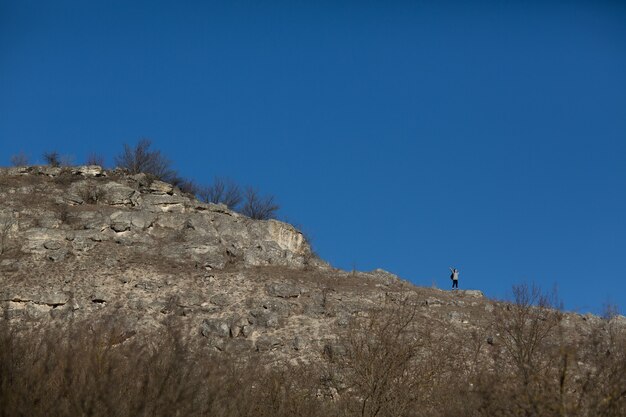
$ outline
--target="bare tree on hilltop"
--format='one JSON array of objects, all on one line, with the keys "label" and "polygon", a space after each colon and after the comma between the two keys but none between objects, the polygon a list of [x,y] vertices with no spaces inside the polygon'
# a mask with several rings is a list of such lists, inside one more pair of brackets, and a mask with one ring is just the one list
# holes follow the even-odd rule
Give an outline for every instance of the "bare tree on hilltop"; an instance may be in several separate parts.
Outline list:
[{"label": "bare tree on hilltop", "polygon": [[93,152],[89,154],[88,155],[86,161],[87,166],[88,165],[96,165],[102,167],[104,167],[104,157],[100,154]]},{"label": "bare tree on hilltop", "polygon": [[24,166],[28,165],[29,161],[28,160],[28,156],[22,151],[19,153],[11,156],[10,160],[13,166],[19,167],[20,166]]},{"label": "bare tree on hilltop", "polygon": [[160,180],[172,183],[180,182],[181,180],[178,176],[175,170],[171,168],[171,161],[161,154],[160,150],[150,150],[152,144],[149,139],[142,139],[133,147],[124,143],[124,151],[115,158],[115,164],[119,167],[125,169],[131,174],[145,173],[153,176]]},{"label": "bare tree on hilltop", "polygon": [[160,150],[151,150],[151,141],[147,139],[142,139],[133,147],[124,143],[124,151],[114,158],[117,167],[125,169],[131,174],[144,173],[176,186],[186,193],[197,194],[200,199],[207,202],[227,205],[230,209],[237,210],[249,217],[256,220],[275,219],[279,207],[274,201],[274,196],[261,196],[256,189],[247,188],[243,194],[238,185],[229,180],[216,178],[213,184],[205,187],[198,187],[194,182],[181,177],[171,166],[171,161],[161,154]]},{"label": "bare tree on hilltop", "polygon": [[206,203],[220,204],[224,204],[229,208],[235,210],[241,203],[243,199],[241,188],[231,180],[217,177],[211,185],[201,187],[198,191],[198,196],[200,200]]},{"label": "bare tree on hilltop", "polygon": [[71,166],[73,163],[74,157],[71,155],[60,155],[57,151],[53,150],[54,151],[48,151],[44,152],[42,156],[44,160],[49,166],[55,167],[66,166],[64,167]]},{"label": "bare tree on hilltop", "polygon": [[45,151],[42,156],[45,162],[49,165],[53,167],[57,167],[61,165],[61,161],[59,153],[56,151]]},{"label": "bare tree on hilltop", "polygon": [[244,197],[244,203],[241,209],[241,213],[255,220],[264,220],[276,218],[276,213],[280,207],[274,202],[274,196],[263,196],[259,195],[258,191],[250,187],[246,189]]}]

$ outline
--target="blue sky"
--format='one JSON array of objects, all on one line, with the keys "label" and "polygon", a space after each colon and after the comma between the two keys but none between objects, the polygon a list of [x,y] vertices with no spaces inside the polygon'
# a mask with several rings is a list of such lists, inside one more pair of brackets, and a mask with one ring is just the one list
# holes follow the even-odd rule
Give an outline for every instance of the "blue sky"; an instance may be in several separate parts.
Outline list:
[{"label": "blue sky", "polygon": [[347,269],[385,268],[419,285],[449,287],[448,265],[460,268],[461,287],[481,289],[490,297],[506,297],[514,283],[535,282],[546,288],[556,285],[567,309],[598,312],[606,302],[626,306],[624,267],[626,239],[626,6],[616,1],[459,2],[347,1],[59,1],[0,0],[0,165],[10,165],[10,156],[23,150],[35,164],[47,149],[74,156],[78,164],[91,152],[101,153],[110,165],[124,144],[146,137],[169,157],[181,174],[200,182],[210,182],[214,176],[224,176],[274,195],[281,205],[280,217],[301,227],[311,238],[316,251],[335,266]]}]

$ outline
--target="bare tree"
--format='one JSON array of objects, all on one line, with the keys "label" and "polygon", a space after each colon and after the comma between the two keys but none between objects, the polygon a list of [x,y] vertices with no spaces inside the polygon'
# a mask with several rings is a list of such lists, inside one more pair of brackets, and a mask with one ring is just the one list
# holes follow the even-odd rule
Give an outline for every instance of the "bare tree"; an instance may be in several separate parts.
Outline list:
[{"label": "bare tree", "polygon": [[620,319],[616,305],[607,305],[603,314],[603,320],[575,341],[576,345],[569,363],[572,376],[567,389],[571,394],[564,408],[567,413],[562,415],[592,415],[600,417],[620,417],[626,415],[626,349],[626,329],[623,325],[619,325]]},{"label": "bare tree", "polygon": [[151,150],[151,141],[147,139],[142,139],[133,147],[124,143],[124,149],[122,153],[115,157],[115,162],[118,167],[125,169],[131,174],[145,173],[153,176],[160,180],[168,182],[172,182],[178,178],[176,171],[171,168],[171,161],[161,154],[160,150]]},{"label": "bare tree", "polygon": [[201,201],[208,203],[219,204],[224,204],[231,209],[235,209],[239,206],[243,199],[241,190],[239,186],[231,180],[217,177],[211,185],[201,187],[198,191],[198,195]]},{"label": "bare tree", "polygon": [[45,151],[42,156],[45,162],[49,165],[53,167],[59,167],[61,164],[61,158],[58,152],[56,151]]},{"label": "bare tree", "polygon": [[13,166],[24,166],[28,165],[29,161],[28,160],[28,156],[23,152],[19,152],[18,154],[11,156],[10,160]]},{"label": "bare tree", "polygon": [[532,372],[541,370],[540,354],[547,340],[559,324],[562,317],[556,295],[555,293],[548,294],[542,293],[541,289],[534,285],[530,286],[524,284],[513,287],[514,302],[505,310],[496,310],[496,329],[501,335],[501,342],[509,355],[513,360],[516,367],[526,382],[530,379]]},{"label": "bare tree", "polygon": [[[433,394],[443,386],[448,390],[447,379],[457,360],[461,363],[465,362],[454,353],[457,349],[454,344],[438,337],[434,338],[434,328],[419,319],[417,303],[414,298],[404,294],[396,298],[388,299],[383,306],[368,312],[367,317],[353,319],[345,338],[345,352],[330,358],[338,375],[336,377],[341,396],[348,399],[350,415],[386,417],[425,415],[436,415]],[[463,377],[456,371],[453,378],[459,382]],[[448,356],[455,357],[456,361],[450,361]],[[420,415],[415,413],[415,409],[421,409]]]},{"label": "bare tree", "polygon": [[245,192],[243,205],[241,209],[241,213],[255,220],[264,220],[276,218],[276,213],[280,206],[274,203],[274,196],[260,196],[258,192],[255,189],[248,187]]},{"label": "bare tree", "polygon": [[104,166],[104,157],[98,153],[92,152],[87,156],[86,163],[88,165],[96,165],[102,167]]},{"label": "bare tree", "polygon": [[539,287],[523,284],[513,287],[513,302],[498,305],[494,308],[492,327],[496,336],[493,342],[492,359],[493,369],[483,368],[476,382],[476,391],[482,396],[484,415],[531,416],[557,415],[562,416],[569,415],[566,411],[571,396],[572,365],[576,363],[574,354],[563,335],[562,315],[555,290],[551,293],[543,293]]},{"label": "bare tree", "polygon": [[198,185],[192,180],[186,179],[178,176],[171,180],[172,185],[178,187],[182,192],[187,194],[196,195],[199,189]]}]

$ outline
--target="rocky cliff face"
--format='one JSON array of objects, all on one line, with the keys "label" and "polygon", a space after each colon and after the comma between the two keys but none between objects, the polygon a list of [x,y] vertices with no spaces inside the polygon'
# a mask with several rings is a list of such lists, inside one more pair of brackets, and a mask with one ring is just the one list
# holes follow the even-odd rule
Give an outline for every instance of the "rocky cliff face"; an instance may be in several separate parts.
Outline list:
[{"label": "rocky cliff face", "polygon": [[0,169],[0,415],[59,416],[215,415],[228,416],[429,416],[626,415],[626,318],[562,313],[541,302],[543,295],[523,287],[516,303],[495,302],[476,290],[447,291],[414,286],[385,271],[362,272],[337,270],[315,257],[300,231],[279,221],[254,221],[219,205],[203,204],[168,184],[91,166],[70,168],[33,167]]},{"label": "rocky cliff face", "polygon": [[[98,166],[64,167],[39,166],[0,169],[0,298],[6,317],[15,322],[36,325],[50,321],[62,322],[70,317],[94,317],[110,314],[125,318],[129,327],[141,332],[154,328],[170,315],[180,317],[187,334],[205,338],[218,349],[236,348],[254,351],[298,351],[309,345],[319,345],[334,335],[333,326],[346,322],[349,315],[366,308],[383,294],[378,286],[401,285],[396,276],[380,271],[369,274],[351,274],[334,270],[314,256],[302,233],[289,224],[274,220],[252,220],[221,205],[204,204],[169,184],[149,178],[145,175],[126,175],[120,171],[107,171]],[[344,294],[336,294],[340,287],[350,290]]]},{"label": "rocky cliff face", "polygon": [[0,194],[3,201],[0,221],[7,225],[5,246],[14,241],[11,247],[33,257],[58,262],[69,256],[79,258],[93,251],[102,252],[102,243],[110,242],[123,246],[125,256],[133,253],[157,257],[177,262],[195,262],[209,269],[222,269],[228,265],[245,267],[265,265],[281,265],[300,268],[312,261],[310,248],[301,233],[290,225],[273,220],[253,221],[220,205],[204,204],[161,181],[151,180],[145,175],[126,176],[118,172],[108,172],[95,165],[73,168],[38,167],[0,170],[3,185]]},{"label": "rocky cliff face", "polygon": [[[419,312],[418,321],[436,324],[435,333],[485,333],[495,304],[484,298],[480,291],[460,291],[453,293],[436,289],[415,287],[382,270],[366,273],[335,270],[314,256],[302,233],[288,224],[274,220],[256,221],[229,210],[225,206],[202,203],[168,184],[140,175],[126,175],[119,170],[106,171],[96,165],[71,168],[31,167],[0,169],[0,299],[5,319],[23,326],[40,326],[49,323],[65,323],[72,318],[115,316],[124,320],[130,335],[153,331],[172,316],[180,321],[180,330],[189,337],[199,338],[217,351],[264,352],[269,356],[286,356],[293,359],[310,360],[335,346],[351,320],[390,300],[410,293]],[[565,323],[572,329],[595,320],[591,316],[569,315]]]}]

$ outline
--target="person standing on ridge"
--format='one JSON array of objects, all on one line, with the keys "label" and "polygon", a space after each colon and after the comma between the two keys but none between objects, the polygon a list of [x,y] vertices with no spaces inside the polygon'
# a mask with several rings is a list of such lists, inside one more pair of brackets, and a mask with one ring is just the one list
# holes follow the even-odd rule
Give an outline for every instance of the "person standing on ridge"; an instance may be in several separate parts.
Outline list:
[{"label": "person standing on ridge", "polygon": [[452,281],[452,289],[458,289],[458,282],[459,274],[458,269],[450,267],[451,272],[451,276],[450,277]]}]

